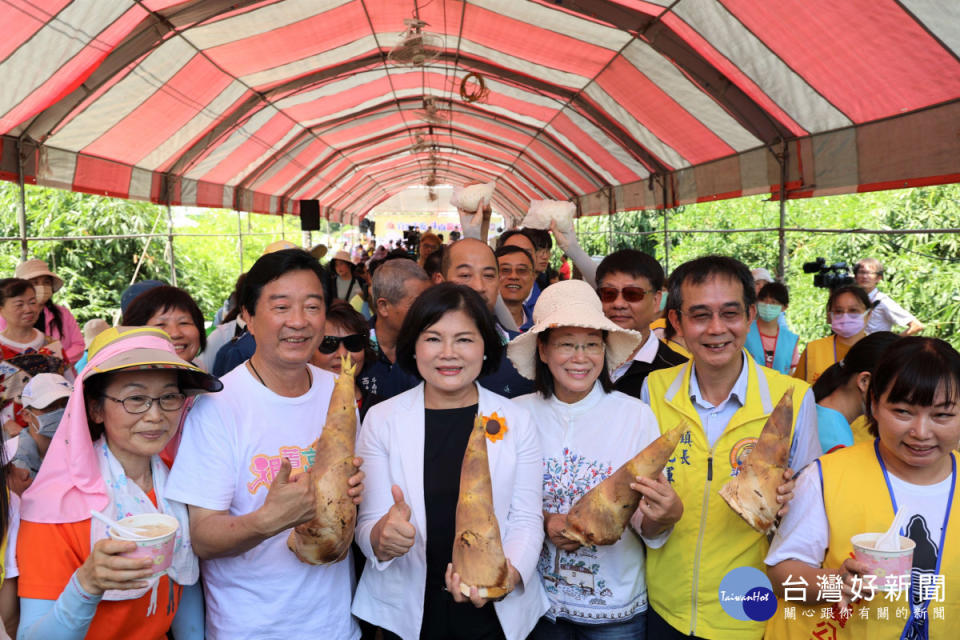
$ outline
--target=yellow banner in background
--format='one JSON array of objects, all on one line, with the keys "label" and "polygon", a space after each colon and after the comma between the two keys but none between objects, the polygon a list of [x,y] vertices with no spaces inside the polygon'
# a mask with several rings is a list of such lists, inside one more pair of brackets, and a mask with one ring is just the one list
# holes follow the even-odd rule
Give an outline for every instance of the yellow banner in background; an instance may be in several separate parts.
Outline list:
[{"label": "yellow banner in background", "polygon": [[399,214],[377,214],[374,220],[375,224],[375,235],[378,239],[382,238],[386,239],[402,237],[404,231],[413,226],[422,233],[431,230],[436,233],[443,233],[447,239],[450,231],[460,231],[459,218],[455,215],[425,214],[421,215]]}]

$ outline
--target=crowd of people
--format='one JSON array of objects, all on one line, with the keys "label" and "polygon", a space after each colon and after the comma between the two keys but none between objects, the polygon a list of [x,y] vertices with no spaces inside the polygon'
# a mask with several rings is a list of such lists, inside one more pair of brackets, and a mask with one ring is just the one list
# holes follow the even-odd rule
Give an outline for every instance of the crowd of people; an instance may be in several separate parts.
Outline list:
[{"label": "crowd of people", "polygon": [[[619,250],[596,262],[581,249],[571,229],[510,229],[488,243],[488,219],[462,214],[463,238],[421,234],[417,246],[371,245],[333,251],[275,242],[237,282],[209,337],[200,308],[187,291],[158,281],[140,282],[123,294],[121,321],[79,326],[69,310],[51,301],[64,282],[40,260],[28,260],[0,284],[3,450],[0,501],[0,612],[7,634],[20,638],[285,638],[295,634],[333,639],[577,639],[944,638],[960,604],[955,588],[931,589],[960,571],[960,532],[953,522],[960,429],[960,354],[942,340],[915,336],[924,326],[883,292],[881,263],[867,257],[855,264],[856,283],[830,289],[824,310],[831,334],[803,345],[786,321],[790,292],[766,271],[717,254],[695,258],[667,275],[656,258],[634,249]],[[357,366],[355,393],[359,426],[348,495],[359,506],[351,557],[319,567],[301,562],[287,546],[288,530],[317,516],[313,486],[305,481],[336,379],[347,359]],[[451,562],[463,454],[478,414],[500,426],[487,437],[492,503],[507,563],[507,596],[488,599],[474,586],[465,592]],[[643,496],[620,539],[610,545],[583,545],[565,534],[570,507],[650,443],[682,423],[688,427],[659,477],[637,476],[629,487]],[[792,398],[787,470],[775,481],[779,523],[772,537],[753,528],[723,501],[719,487],[739,474],[779,399]],[[917,546],[901,597],[906,614],[879,614],[881,597],[863,589],[872,570],[850,545],[854,534],[885,531],[898,514],[901,534]],[[167,568],[162,571],[102,522],[158,512],[177,519]],[[770,581],[774,608],[765,616],[731,615],[725,601],[726,576],[737,568],[751,568]],[[572,264],[556,271],[548,265],[555,242]],[[809,586],[802,597],[787,597],[799,583]]]}]

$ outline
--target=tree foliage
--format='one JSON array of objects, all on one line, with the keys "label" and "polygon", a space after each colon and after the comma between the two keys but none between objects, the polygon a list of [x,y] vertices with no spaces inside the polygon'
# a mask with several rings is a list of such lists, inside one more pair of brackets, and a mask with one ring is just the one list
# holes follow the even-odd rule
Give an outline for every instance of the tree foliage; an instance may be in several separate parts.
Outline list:
[{"label": "tree foliage", "polygon": [[[822,256],[830,263],[845,261],[851,266],[860,257],[875,256],[885,265],[886,275],[881,287],[929,327],[923,334],[942,337],[960,348],[960,296],[955,285],[960,279],[960,235],[948,233],[877,235],[849,232],[842,233],[788,232],[785,281],[792,297],[787,319],[805,341],[827,334],[825,311],[826,291],[814,288],[811,275],[803,273],[802,264]],[[692,230],[774,228],[779,224],[779,204],[758,196],[682,207],[668,212],[669,258],[664,250],[664,213],[656,211],[639,211],[578,219],[577,226],[581,243],[590,254],[600,256],[621,248],[636,247],[654,255],[670,269],[693,257],[713,253],[735,256],[751,267],[763,266],[775,273],[779,252],[777,232],[696,233]],[[71,308],[81,322],[94,317],[111,318],[146,246],[138,280],[153,278],[171,281],[166,237],[147,242],[143,239],[31,242],[29,255],[47,260],[67,283],[55,299]],[[787,202],[787,227],[896,230],[960,228],[960,185],[943,186],[791,201]],[[209,319],[227,296],[241,270],[237,212],[212,210],[175,211],[176,232],[227,236],[177,236],[174,246],[178,284],[191,293]],[[121,235],[167,231],[167,209],[155,205],[36,187],[27,187],[28,233],[32,236]],[[242,269],[248,269],[269,243],[284,236],[299,245],[302,240],[296,218],[240,213],[238,222],[243,231]],[[0,235],[17,237],[18,186],[0,181]],[[11,276],[19,258],[19,242],[1,242],[0,247],[0,273]],[[336,233],[341,226],[331,224],[327,230]]]},{"label": "tree foliage", "polygon": [[[852,232],[832,233],[803,231],[788,233],[785,281],[790,291],[791,304],[786,317],[805,342],[828,334],[825,310],[827,290],[814,288],[812,275],[803,272],[802,264],[822,256],[830,263],[847,262],[850,269],[860,257],[876,257],[885,267],[885,277],[879,286],[928,326],[923,335],[941,337],[960,348],[960,296],[955,285],[960,279],[960,234],[938,233],[879,235]],[[787,228],[908,230],[913,229],[960,229],[960,185],[941,186],[787,201]],[[691,230],[773,228],[779,225],[779,203],[758,196],[732,200],[699,204],[668,211],[669,269],[700,255],[721,254],[736,257],[752,268],[763,266],[775,274],[779,255],[778,232],[695,233]],[[663,216],[662,212],[633,212],[621,215],[613,231],[608,233],[603,216],[578,220],[578,234],[590,255],[602,255],[625,244],[646,250],[664,263]],[[653,229],[660,233],[649,236],[630,236]]]}]

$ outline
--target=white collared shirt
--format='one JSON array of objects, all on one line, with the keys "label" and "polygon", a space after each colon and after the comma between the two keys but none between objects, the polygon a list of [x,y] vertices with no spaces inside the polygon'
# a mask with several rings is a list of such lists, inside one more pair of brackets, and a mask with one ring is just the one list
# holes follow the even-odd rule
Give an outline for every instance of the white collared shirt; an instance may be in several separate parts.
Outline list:
[{"label": "white collared shirt", "polygon": [[637,351],[633,358],[620,366],[611,374],[611,379],[614,383],[625,374],[635,360],[646,363],[652,363],[655,358],[658,351],[660,342],[656,335],[651,331],[645,341]]}]

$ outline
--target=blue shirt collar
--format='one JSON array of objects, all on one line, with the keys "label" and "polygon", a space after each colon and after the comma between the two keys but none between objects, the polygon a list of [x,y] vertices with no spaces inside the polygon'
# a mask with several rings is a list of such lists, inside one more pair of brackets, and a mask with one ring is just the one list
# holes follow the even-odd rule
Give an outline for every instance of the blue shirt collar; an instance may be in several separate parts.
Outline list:
[{"label": "blue shirt collar", "polygon": [[726,399],[722,402],[715,406],[706,401],[702,396],[696,376],[696,366],[691,362],[691,368],[689,390],[690,398],[693,403],[703,409],[709,409],[722,408],[730,401],[736,402],[738,406],[743,406],[747,395],[748,379],[748,368],[750,364],[747,360],[746,352],[741,355],[743,359],[741,371],[734,385]]}]

